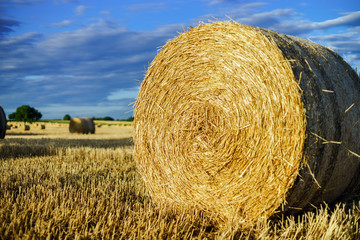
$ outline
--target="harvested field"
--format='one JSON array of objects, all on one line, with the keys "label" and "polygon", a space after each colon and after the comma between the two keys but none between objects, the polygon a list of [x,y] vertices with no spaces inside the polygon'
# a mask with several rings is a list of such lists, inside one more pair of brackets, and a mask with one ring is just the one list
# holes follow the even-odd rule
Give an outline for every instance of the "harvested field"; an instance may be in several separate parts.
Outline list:
[{"label": "harvested field", "polygon": [[222,230],[216,228],[211,221],[200,212],[190,208],[177,212],[166,206],[154,206],[152,201],[137,170],[133,155],[133,127],[103,124],[93,135],[69,134],[68,124],[54,123],[46,123],[46,128],[42,130],[32,126],[26,133],[20,129],[9,129],[5,138],[0,143],[0,239],[123,239],[242,239],[360,239],[360,203],[357,202],[339,206],[321,207],[315,211],[296,216],[282,216],[259,223],[246,232],[242,232],[239,225],[228,222]]}]

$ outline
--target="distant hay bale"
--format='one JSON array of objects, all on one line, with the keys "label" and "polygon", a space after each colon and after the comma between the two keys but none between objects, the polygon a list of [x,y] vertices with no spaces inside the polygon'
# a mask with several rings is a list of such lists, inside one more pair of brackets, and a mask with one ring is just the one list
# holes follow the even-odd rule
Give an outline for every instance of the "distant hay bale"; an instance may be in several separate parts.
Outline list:
[{"label": "distant hay bale", "polygon": [[39,129],[44,130],[46,128],[45,125],[46,124],[39,124],[38,127]]},{"label": "distant hay bale", "polygon": [[154,201],[158,203],[170,203],[178,207],[188,206],[198,208],[217,216],[219,222],[236,220],[245,226],[267,218],[278,212],[291,212],[319,205],[323,201],[334,202],[360,193],[360,82],[354,70],[336,53],[313,42],[263,29],[225,22],[218,22],[198,26],[180,35],[165,45],[155,58],[148,69],[137,99],[135,113],[135,157],[139,171]]},{"label": "distant hay bale", "polygon": [[29,131],[30,130],[30,126],[26,124],[25,124],[22,126],[22,130],[27,131]]},{"label": "distant hay bale", "polygon": [[6,134],[7,124],[6,126],[7,121],[6,120],[6,116],[4,111],[2,107],[0,105],[0,139],[4,139],[4,138]]},{"label": "distant hay bale", "polygon": [[95,132],[95,126],[93,120],[89,118],[72,118],[69,125],[69,131],[72,133],[80,133],[87,134],[89,133],[94,134]]}]

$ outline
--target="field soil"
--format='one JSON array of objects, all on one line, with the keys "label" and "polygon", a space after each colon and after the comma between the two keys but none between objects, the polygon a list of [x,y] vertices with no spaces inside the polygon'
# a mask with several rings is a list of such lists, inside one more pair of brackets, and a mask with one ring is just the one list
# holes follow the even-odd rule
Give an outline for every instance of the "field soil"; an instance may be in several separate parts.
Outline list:
[{"label": "field soil", "polygon": [[[133,156],[133,124],[125,122],[96,122],[96,134],[70,134],[67,122],[52,123],[32,123],[29,131],[23,131],[19,123],[9,123],[18,126],[7,131],[6,138],[0,141],[0,239],[360,239],[360,202],[355,202],[333,206],[324,205],[313,211],[294,216],[284,216],[257,223],[252,229],[243,229],[238,222],[229,222],[220,227],[213,224],[212,219],[197,210],[185,208],[179,212],[174,210],[169,206],[159,206],[153,203],[136,168]],[[39,129],[39,124],[45,124],[45,129]]]}]

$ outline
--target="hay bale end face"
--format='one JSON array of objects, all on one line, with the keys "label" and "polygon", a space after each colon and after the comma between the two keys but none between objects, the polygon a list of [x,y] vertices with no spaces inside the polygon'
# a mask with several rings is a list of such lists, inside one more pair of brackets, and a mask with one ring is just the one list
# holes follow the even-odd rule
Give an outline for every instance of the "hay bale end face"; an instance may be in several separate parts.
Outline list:
[{"label": "hay bale end face", "polygon": [[89,133],[94,134],[95,132],[95,126],[93,120],[89,118],[72,118],[69,124],[69,131],[72,133],[78,133],[87,134]]},{"label": "hay bale end face", "polygon": [[217,215],[220,222],[236,219],[245,225],[251,225],[260,219],[265,219],[279,212],[291,212],[295,209],[307,209],[324,201],[333,202],[345,196],[349,197],[359,192],[360,172],[360,162],[356,153],[360,153],[360,81],[355,72],[339,55],[320,45],[297,38],[258,28],[225,22],[218,22],[199,26],[181,34],[163,47],[151,64],[142,83],[135,108],[135,158],[145,183],[155,202],[172,204],[179,207],[188,206],[199,208]]},{"label": "hay bale end face", "polygon": [[6,134],[7,124],[6,126],[7,121],[6,120],[6,116],[4,111],[2,107],[0,105],[0,139],[4,139]]}]

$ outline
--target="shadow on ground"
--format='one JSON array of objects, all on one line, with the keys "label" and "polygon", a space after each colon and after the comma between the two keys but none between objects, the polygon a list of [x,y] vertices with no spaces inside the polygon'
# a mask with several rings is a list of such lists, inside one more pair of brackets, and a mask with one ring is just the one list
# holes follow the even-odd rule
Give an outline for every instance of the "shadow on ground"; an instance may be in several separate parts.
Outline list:
[{"label": "shadow on ground", "polygon": [[4,159],[22,157],[45,156],[51,155],[55,155],[58,149],[63,148],[92,147],[90,148],[116,148],[121,147],[132,146],[133,142],[132,138],[114,139],[60,139],[43,138],[41,139],[5,139],[0,142],[0,159]]}]

